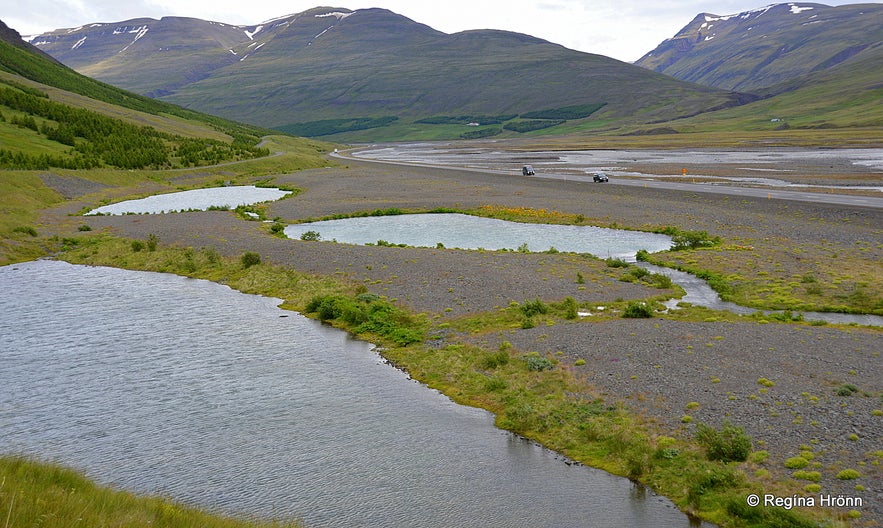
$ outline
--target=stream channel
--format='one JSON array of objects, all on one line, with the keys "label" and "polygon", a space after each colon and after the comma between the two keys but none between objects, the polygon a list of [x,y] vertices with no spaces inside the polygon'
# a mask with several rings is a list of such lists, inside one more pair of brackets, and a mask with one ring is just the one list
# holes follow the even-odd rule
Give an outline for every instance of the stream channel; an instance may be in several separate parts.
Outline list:
[{"label": "stream channel", "polygon": [[140,493],[159,494],[222,513],[277,518],[301,518],[308,527],[439,527],[462,526],[502,527],[583,526],[680,527],[699,526],[665,499],[628,480],[576,464],[532,442],[494,427],[492,414],[458,405],[385,363],[370,344],[350,339],[345,333],[279,308],[277,299],[242,294],[220,284],[168,275],[40,260],[0,268],[0,453],[28,455],[78,468],[99,482]]}]

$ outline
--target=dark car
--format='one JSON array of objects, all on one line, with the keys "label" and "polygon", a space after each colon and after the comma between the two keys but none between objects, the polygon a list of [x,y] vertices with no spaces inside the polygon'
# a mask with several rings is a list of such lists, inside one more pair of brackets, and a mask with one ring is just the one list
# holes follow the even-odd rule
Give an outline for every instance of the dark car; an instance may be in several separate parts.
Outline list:
[{"label": "dark car", "polygon": [[522,167],[522,174],[526,176],[531,175],[535,175],[535,171],[531,165],[526,165]]},{"label": "dark car", "polygon": [[593,181],[596,182],[608,182],[609,180],[608,176],[602,172],[598,172],[600,173],[595,173],[593,176]]}]

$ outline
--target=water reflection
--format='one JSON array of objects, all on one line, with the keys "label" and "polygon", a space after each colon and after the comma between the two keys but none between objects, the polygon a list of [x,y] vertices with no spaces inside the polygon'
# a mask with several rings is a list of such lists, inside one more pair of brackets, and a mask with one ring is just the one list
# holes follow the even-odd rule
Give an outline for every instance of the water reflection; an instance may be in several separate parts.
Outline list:
[{"label": "water reflection", "polygon": [[564,463],[559,455],[493,427],[493,417],[484,411],[457,405],[385,364],[369,345],[349,339],[344,333],[276,308],[277,300],[240,294],[221,285],[173,276],[41,261],[0,268],[0,431],[0,451],[30,454],[81,468],[98,481],[138,492],[167,494],[175,499],[227,512],[263,516],[301,517],[311,527],[358,526],[608,526],[687,527],[691,522],[668,501],[652,494],[637,497],[633,483],[589,468]]}]

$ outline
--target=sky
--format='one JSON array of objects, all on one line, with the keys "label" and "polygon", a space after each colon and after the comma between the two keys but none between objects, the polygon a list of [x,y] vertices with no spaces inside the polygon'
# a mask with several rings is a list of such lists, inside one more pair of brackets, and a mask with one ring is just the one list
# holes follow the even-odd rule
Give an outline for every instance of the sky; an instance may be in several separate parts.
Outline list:
[{"label": "sky", "polygon": [[[378,7],[387,9],[446,33],[475,29],[502,29],[532,35],[576,50],[604,55],[626,62],[634,62],[664,40],[673,36],[700,13],[730,15],[782,2],[766,0],[674,0],[667,2],[656,0],[444,0],[437,2],[410,0],[248,0],[0,0],[0,19],[23,35],[33,35],[61,28],[71,28],[98,22],[109,23],[144,17],[185,16],[237,25],[255,25],[267,20],[304,11],[322,5],[352,9]],[[843,0],[817,1],[830,6],[869,2]]]}]

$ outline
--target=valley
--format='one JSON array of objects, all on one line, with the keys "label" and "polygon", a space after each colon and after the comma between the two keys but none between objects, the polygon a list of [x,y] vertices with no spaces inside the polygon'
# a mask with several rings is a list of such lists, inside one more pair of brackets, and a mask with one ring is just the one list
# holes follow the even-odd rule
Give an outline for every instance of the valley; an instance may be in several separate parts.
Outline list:
[{"label": "valley", "polygon": [[[386,363],[459,404],[488,410],[496,428],[550,448],[558,456],[642,483],[694,518],[726,527],[871,527],[883,522],[881,328],[803,320],[802,311],[883,316],[882,108],[877,45],[789,80],[744,92],[703,85],[515,33],[484,30],[447,35],[389,11],[318,8],[255,26],[236,26],[172,17],[101,24],[40,36],[43,53],[5,26],[0,27],[0,163],[0,266],[23,279],[16,266],[42,258],[82,265],[165,273],[207,280],[266,298],[375,346]],[[286,225],[323,220],[416,214],[458,214],[524,223],[611,228],[671,236],[672,249],[638,252],[636,259],[699,276],[725,300],[759,312],[743,315],[682,302],[683,291],[663,275],[612,257],[547,249],[463,249],[399,245],[381,233],[375,243],[356,245],[310,236],[285,237]],[[75,476],[38,464],[50,478],[21,480],[23,462],[1,458],[0,515],[10,527],[29,526],[50,514],[74,524],[85,510],[100,524],[155,525],[167,514],[175,525],[226,525],[227,519],[192,521],[178,502],[147,502],[139,512],[100,506],[67,490],[88,488]],[[274,187],[289,194],[279,201],[162,214],[86,215],[95,208],[171,192],[241,186]],[[753,497],[850,497],[848,504],[755,507]],[[310,383],[282,357],[268,371],[288,385]],[[28,417],[0,383],[0,408],[22,424]],[[349,380],[351,364],[334,359],[327,377]],[[273,487],[273,468],[247,473],[243,477]],[[303,469],[320,471],[341,461],[332,455],[323,466],[302,459]],[[12,335],[19,323],[7,313],[0,321]],[[608,184],[587,181],[596,170],[610,175]],[[46,505],[48,491],[71,499]],[[98,78],[100,82],[69,69],[46,54]],[[536,176],[521,177],[523,164],[533,164]],[[777,24],[799,15],[782,8]],[[594,516],[572,499],[575,515]],[[128,502],[102,494],[102,505]],[[193,39],[173,46],[168,39],[184,35]],[[261,337],[245,328],[243,342]],[[285,132],[321,135],[309,140]],[[0,361],[0,379],[12,374]],[[199,397],[219,396],[206,386]]]}]

